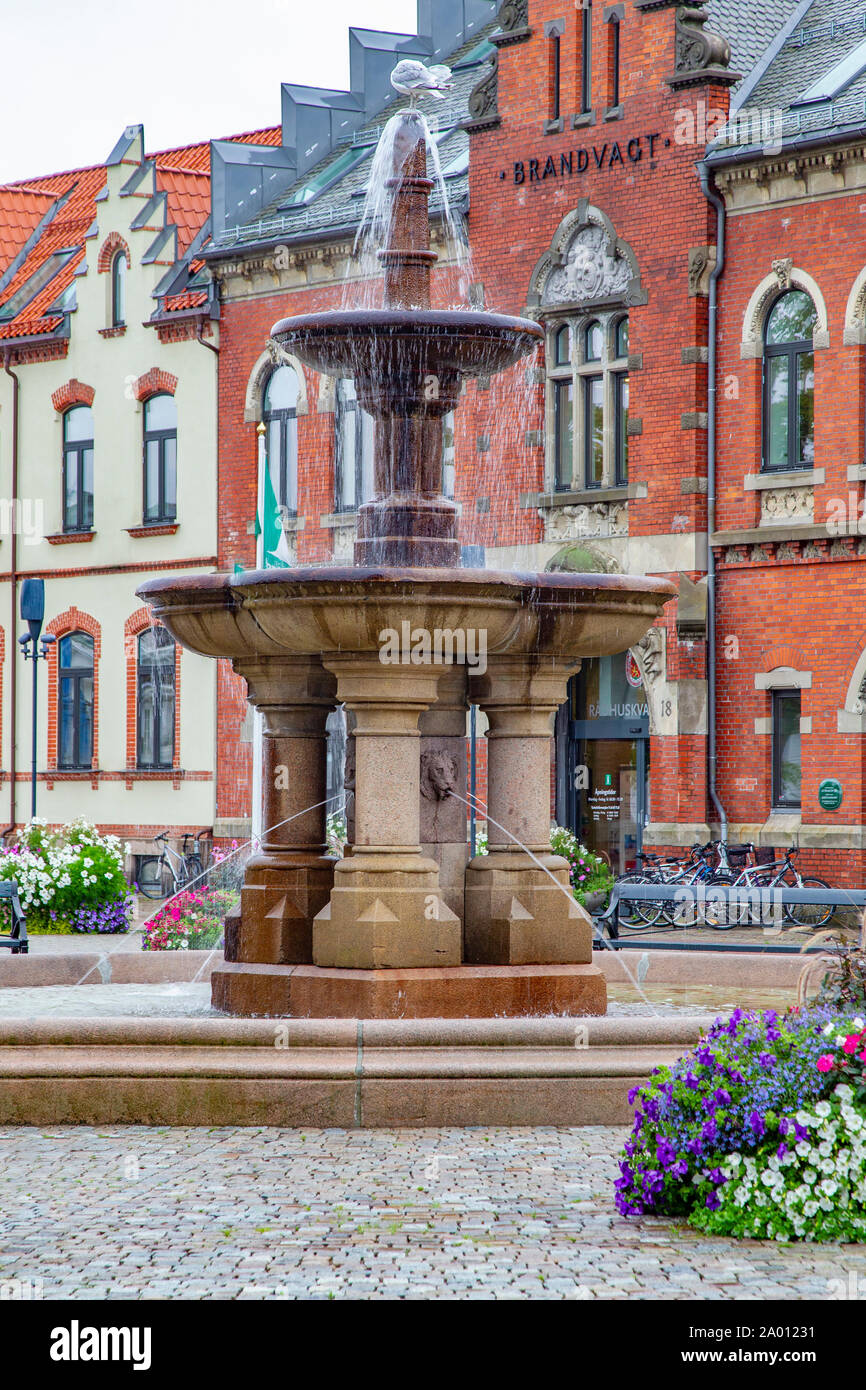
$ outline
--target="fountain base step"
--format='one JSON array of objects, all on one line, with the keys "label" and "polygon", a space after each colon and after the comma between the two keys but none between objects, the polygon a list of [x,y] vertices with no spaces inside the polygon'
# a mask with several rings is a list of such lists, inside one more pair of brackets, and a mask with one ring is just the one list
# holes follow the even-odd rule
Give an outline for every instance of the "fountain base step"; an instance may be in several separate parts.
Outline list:
[{"label": "fountain base step", "polygon": [[654,1068],[670,1063],[695,1043],[711,1018],[598,1020],[576,1023],[564,1018],[489,1020],[290,1021],[279,1025],[263,1021],[224,1019],[0,1020],[0,1125],[126,1125],[331,1127],[343,1129],[480,1125],[625,1125],[630,1117],[628,1090],[645,1083]]},{"label": "fountain base step", "polygon": [[366,1019],[421,1018],[484,1018],[559,1015],[574,1017],[605,1015],[607,1004],[606,977],[596,965],[461,966],[446,968],[364,970],[299,966],[246,965],[227,962],[216,967],[211,974],[213,1007],[231,1015],[245,1017]]}]

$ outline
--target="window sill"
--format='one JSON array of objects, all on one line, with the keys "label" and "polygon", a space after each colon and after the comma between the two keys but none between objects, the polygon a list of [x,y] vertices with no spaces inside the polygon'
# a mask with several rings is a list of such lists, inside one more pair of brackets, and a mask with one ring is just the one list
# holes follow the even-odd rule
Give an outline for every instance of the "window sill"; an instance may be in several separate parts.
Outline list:
[{"label": "window sill", "polygon": [[327,529],[333,529],[347,527],[356,525],[358,514],[357,509],[353,509],[320,516],[320,527]]},{"label": "window sill", "polygon": [[593,505],[597,503],[617,503],[646,498],[648,491],[648,485],[642,482],[634,482],[625,486],[574,491],[561,491],[550,493],[531,493],[521,494],[520,503],[523,508],[528,509],[581,505]]},{"label": "window sill", "polygon": [[807,524],[800,526],[788,526],[783,523],[777,525],[763,526],[734,531],[722,531],[714,533],[711,538],[712,547],[732,547],[789,541],[827,540],[829,532],[826,525]]},{"label": "window sill", "polygon": [[167,522],[163,523],[150,523],[126,529],[131,538],[140,538],[152,536],[163,536],[174,535],[179,529],[179,522]]},{"label": "window sill", "polygon": [[571,126],[573,130],[596,125],[596,114],[592,109],[590,111],[582,112],[574,114],[571,119]]},{"label": "window sill", "polygon": [[826,469],[804,469],[781,470],[774,472],[769,470],[753,475],[746,475],[743,484],[745,491],[758,491],[782,488],[814,486],[824,485],[826,478]]},{"label": "window sill", "polygon": [[623,119],[624,117],[624,105],[621,103],[604,111],[602,120],[606,122]]},{"label": "window sill", "polygon": [[51,545],[86,543],[92,541],[96,533],[92,528],[88,530],[74,531],[55,533],[45,536],[45,540]]},{"label": "window sill", "polygon": [[544,122],[543,131],[545,135],[563,134],[565,122],[562,117],[548,119]]},{"label": "window sill", "polygon": [[121,324],[108,328],[98,330],[100,336],[107,339],[118,338],[124,336],[127,330],[127,324]]}]

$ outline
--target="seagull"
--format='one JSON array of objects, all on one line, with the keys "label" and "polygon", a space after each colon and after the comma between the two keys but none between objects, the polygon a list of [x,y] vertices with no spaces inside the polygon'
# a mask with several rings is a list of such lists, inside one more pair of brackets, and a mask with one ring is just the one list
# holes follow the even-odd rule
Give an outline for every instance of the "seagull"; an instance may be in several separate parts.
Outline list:
[{"label": "seagull", "polygon": [[428,67],[419,61],[413,60],[401,60],[391,74],[390,81],[395,90],[410,97],[413,108],[419,95],[426,92],[440,100],[445,100],[444,92],[452,89],[451,69],[444,65],[435,65]]}]

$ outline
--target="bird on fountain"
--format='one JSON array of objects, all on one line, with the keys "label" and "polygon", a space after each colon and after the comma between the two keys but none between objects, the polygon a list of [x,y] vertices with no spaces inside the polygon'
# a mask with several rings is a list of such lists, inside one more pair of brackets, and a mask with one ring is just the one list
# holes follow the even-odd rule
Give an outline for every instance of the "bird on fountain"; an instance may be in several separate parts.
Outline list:
[{"label": "bird on fountain", "polygon": [[392,72],[390,80],[393,87],[399,92],[410,97],[413,109],[420,94],[427,93],[439,100],[445,100],[444,92],[452,90],[451,69],[445,65],[433,65],[429,67],[418,60],[401,60]]}]

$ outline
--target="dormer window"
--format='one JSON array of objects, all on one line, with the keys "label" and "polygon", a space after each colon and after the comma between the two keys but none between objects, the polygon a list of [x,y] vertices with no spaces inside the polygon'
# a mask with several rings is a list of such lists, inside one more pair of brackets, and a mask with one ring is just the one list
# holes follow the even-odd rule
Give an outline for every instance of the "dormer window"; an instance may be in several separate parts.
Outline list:
[{"label": "dormer window", "polygon": [[116,254],[112,263],[111,274],[111,327],[117,327],[126,326],[126,279],[128,266],[125,252],[121,250]]}]

